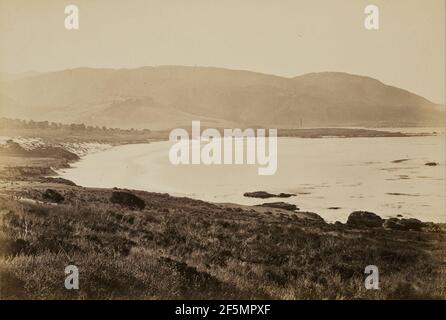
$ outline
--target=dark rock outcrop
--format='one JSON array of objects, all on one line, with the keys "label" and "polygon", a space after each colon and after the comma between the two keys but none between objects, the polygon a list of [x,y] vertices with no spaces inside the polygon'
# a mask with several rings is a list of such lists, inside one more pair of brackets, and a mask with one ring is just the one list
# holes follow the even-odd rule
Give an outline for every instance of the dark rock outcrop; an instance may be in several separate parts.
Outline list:
[{"label": "dark rock outcrop", "polygon": [[271,203],[264,203],[259,206],[266,207],[275,208],[287,210],[291,211],[298,210],[300,209],[296,206],[296,205],[283,202],[275,202]]},{"label": "dark rock outcrop", "polygon": [[383,225],[385,228],[397,230],[407,231],[411,230],[420,231],[424,227],[424,223],[417,219],[411,218],[406,219],[390,218],[385,221]]},{"label": "dark rock outcrop", "polygon": [[52,189],[46,189],[46,190],[43,194],[43,198],[49,201],[57,203],[64,201],[64,197],[57,191]]},{"label": "dark rock outcrop", "polygon": [[260,198],[264,199],[269,198],[275,198],[273,197],[280,198],[288,198],[292,196],[296,196],[296,194],[283,193],[275,194],[270,193],[265,191],[256,191],[254,192],[248,192],[244,193],[244,195],[245,197]]},{"label": "dark rock outcrop", "polygon": [[365,228],[372,227],[380,227],[383,225],[384,219],[383,219],[377,215],[371,212],[363,211],[355,211],[350,214],[347,221],[347,225],[354,227],[360,227],[358,228],[365,227]]},{"label": "dark rock outcrop", "polygon": [[305,215],[307,219],[308,218],[314,220],[321,221],[325,222],[325,220],[319,215],[315,213],[311,212],[302,212],[301,214]]},{"label": "dark rock outcrop", "polygon": [[280,193],[276,196],[279,198],[288,198],[294,196],[296,196],[296,194],[286,193]]},{"label": "dark rock outcrop", "polygon": [[145,208],[145,201],[132,193],[124,191],[113,191],[110,200],[113,203],[133,209],[137,209],[141,210]]},{"label": "dark rock outcrop", "polygon": [[435,162],[428,162],[424,164],[427,166],[436,166],[439,164]]},{"label": "dark rock outcrop", "polygon": [[267,192],[265,191],[257,191],[253,192],[248,192],[244,193],[245,198],[246,197],[259,198],[265,199],[266,198],[274,197],[276,195]]}]

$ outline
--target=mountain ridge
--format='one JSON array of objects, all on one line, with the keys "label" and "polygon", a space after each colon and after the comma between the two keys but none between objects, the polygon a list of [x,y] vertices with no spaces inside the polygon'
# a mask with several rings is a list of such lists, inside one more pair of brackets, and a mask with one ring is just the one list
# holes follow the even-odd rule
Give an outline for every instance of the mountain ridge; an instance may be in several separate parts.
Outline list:
[{"label": "mountain ridge", "polygon": [[167,129],[187,125],[193,120],[200,120],[211,126],[266,126],[289,127],[311,126],[335,126],[358,125],[370,126],[437,125],[442,123],[444,118],[444,108],[420,96],[403,89],[388,85],[371,77],[339,72],[310,73],[294,77],[284,77],[249,71],[209,67],[163,66],[153,67],[148,66],[134,69],[84,68],[68,69],[0,82],[0,116],[64,122],[82,122],[87,124],[129,128]]}]

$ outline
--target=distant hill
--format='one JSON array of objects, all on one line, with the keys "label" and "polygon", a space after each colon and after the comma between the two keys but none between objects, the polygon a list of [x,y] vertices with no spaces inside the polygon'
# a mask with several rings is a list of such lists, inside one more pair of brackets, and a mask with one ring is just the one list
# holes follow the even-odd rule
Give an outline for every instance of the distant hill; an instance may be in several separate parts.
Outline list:
[{"label": "distant hill", "polygon": [[208,126],[272,126],[283,127],[318,126],[386,126],[425,125],[440,125],[444,118],[444,108],[410,92],[387,85],[368,77],[332,72],[307,74],[293,78],[280,77],[252,72],[205,67],[162,66],[133,69],[103,69],[81,68],[56,72],[35,74],[15,79],[7,79],[0,82],[0,116],[63,122],[126,128],[166,129],[181,126],[190,126],[191,120],[201,120]]}]

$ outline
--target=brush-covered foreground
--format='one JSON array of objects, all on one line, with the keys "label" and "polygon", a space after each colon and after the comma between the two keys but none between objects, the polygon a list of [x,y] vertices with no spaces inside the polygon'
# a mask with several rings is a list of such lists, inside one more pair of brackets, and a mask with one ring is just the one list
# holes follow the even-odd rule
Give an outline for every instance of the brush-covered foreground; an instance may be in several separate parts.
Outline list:
[{"label": "brush-covered foreground", "polygon": [[[0,281],[1,299],[31,298],[80,299],[178,299],[225,299],[236,298],[259,299],[367,299],[446,298],[445,225],[438,225],[419,231],[402,231],[379,228],[356,229],[344,224],[328,224],[309,215],[277,209],[212,204],[196,200],[140,191],[131,191],[146,203],[144,208],[130,208],[110,201],[113,189],[94,189],[47,182],[31,182],[25,185],[17,185],[0,198]],[[367,265],[377,265],[380,273],[380,290],[366,290],[364,286],[364,270]],[[80,273],[80,290],[66,290],[64,268],[71,264],[77,265]],[[46,202],[45,190],[50,187],[64,197],[59,203]]]}]

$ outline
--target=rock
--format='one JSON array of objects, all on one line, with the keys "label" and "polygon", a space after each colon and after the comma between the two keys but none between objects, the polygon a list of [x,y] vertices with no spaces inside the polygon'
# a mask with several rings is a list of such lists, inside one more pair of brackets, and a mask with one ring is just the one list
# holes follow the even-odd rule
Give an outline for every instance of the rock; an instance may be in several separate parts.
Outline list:
[{"label": "rock", "polygon": [[350,214],[347,221],[347,225],[355,227],[380,227],[383,225],[384,219],[383,219],[377,215],[371,212],[363,211],[355,211]]},{"label": "rock", "polygon": [[248,192],[244,193],[245,198],[246,197],[259,198],[265,199],[266,198],[274,197],[276,195],[267,192],[265,191],[257,191],[253,192]]},{"label": "rock", "polygon": [[397,218],[389,218],[384,222],[383,227],[390,229],[401,230],[401,225],[399,223],[399,219]]},{"label": "rock", "polygon": [[315,213],[311,212],[302,212],[303,216],[304,215],[308,218],[312,220],[323,221],[325,222],[325,220],[319,215]]},{"label": "rock", "polygon": [[133,194],[129,192],[123,191],[113,191],[110,200],[113,203],[117,204],[134,209],[139,209],[141,210],[145,208],[145,204],[144,200]]},{"label": "rock", "polygon": [[341,209],[341,207],[333,206],[335,207],[330,207],[327,209],[332,210],[337,210]]},{"label": "rock", "polygon": [[406,229],[410,230],[414,230],[421,231],[421,230],[424,225],[424,223],[417,219],[411,218],[407,218],[409,219],[401,219],[400,222]]},{"label": "rock", "polygon": [[417,219],[411,218],[405,219],[391,218],[390,218],[385,221],[383,225],[384,227],[389,229],[407,231],[411,230],[420,231],[425,225],[424,223]]},{"label": "rock", "polygon": [[46,190],[43,194],[43,198],[45,198],[47,200],[57,203],[64,201],[64,197],[57,191],[52,189],[46,189]]},{"label": "rock", "polygon": [[411,160],[406,158],[404,159],[400,159],[392,161],[392,163],[399,163],[404,162],[409,160]]},{"label": "rock", "polygon": [[268,207],[282,209],[291,211],[298,210],[297,206],[296,205],[283,202],[275,202],[271,203],[264,203],[259,206],[266,207]]},{"label": "rock", "polygon": [[294,196],[296,196],[296,194],[284,193],[279,193],[277,196],[277,197],[282,198],[288,198]]},{"label": "rock", "polygon": [[439,164],[435,162],[428,162],[424,164],[427,166],[436,166]]},{"label": "rock", "polygon": [[247,197],[257,198],[261,198],[263,199],[276,197],[281,198],[288,198],[292,196],[296,196],[296,194],[280,193],[276,195],[265,191],[256,191],[254,192],[248,192],[244,193],[244,196]]},{"label": "rock", "polygon": [[334,227],[335,226],[339,228],[345,227],[344,226],[344,224],[339,221],[337,221],[334,223]]}]

